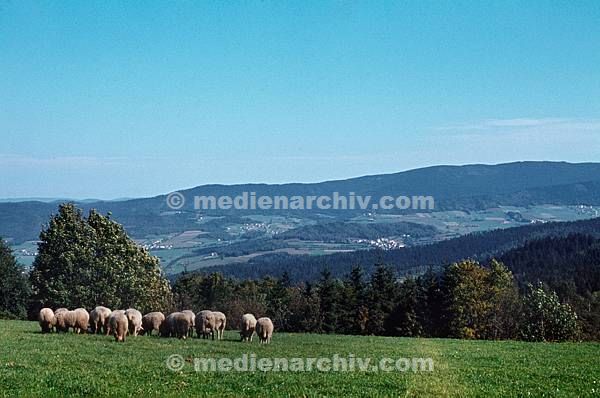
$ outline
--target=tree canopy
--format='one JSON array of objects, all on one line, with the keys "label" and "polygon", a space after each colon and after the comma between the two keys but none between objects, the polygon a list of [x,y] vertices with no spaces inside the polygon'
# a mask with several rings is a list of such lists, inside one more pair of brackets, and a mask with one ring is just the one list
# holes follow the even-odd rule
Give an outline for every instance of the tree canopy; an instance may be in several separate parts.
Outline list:
[{"label": "tree canopy", "polygon": [[162,274],[159,260],[128,237],[123,227],[111,219],[109,214],[105,216],[91,209],[87,217],[83,217],[82,212],[72,204],[62,204],[45,229],[41,232],[37,256],[34,262],[30,277],[33,293],[34,307],[46,306],[51,307],[77,307],[92,308],[99,304],[114,308],[134,307],[144,311],[165,309],[170,305],[172,297],[169,283]]}]

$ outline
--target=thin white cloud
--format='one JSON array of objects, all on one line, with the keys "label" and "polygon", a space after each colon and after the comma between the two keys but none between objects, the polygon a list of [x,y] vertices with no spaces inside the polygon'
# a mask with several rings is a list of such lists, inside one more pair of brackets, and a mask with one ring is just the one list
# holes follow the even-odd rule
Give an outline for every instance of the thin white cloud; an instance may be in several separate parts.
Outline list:
[{"label": "thin white cloud", "polygon": [[13,154],[0,154],[0,166],[20,166],[18,167],[30,166],[39,167],[37,166],[52,167],[89,166],[95,167],[98,166],[117,166],[127,164],[131,160],[124,157],[101,157],[79,156],[36,157],[27,155]]},{"label": "thin white cloud", "polygon": [[509,119],[487,119],[476,122],[442,126],[435,130],[467,135],[495,133],[512,133],[537,132],[541,133],[582,132],[600,132],[600,119],[555,118],[513,118]]},{"label": "thin white cloud", "polygon": [[[261,162],[313,161],[317,162],[344,161],[370,161],[381,158],[385,154],[345,155],[309,155],[305,156],[299,155],[278,155],[262,157],[260,159],[248,158],[226,159],[215,156],[206,156],[192,159],[184,157],[180,158],[156,157],[105,157],[83,156],[69,156],[41,157],[17,154],[0,154],[0,167],[47,167],[51,168],[90,167],[129,167],[135,165],[143,166],[152,163],[160,162],[166,165],[173,164],[178,164],[182,166],[190,166],[213,162],[233,164],[244,164],[250,161],[254,163]],[[389,157],[394,156],[389,153]]]}]

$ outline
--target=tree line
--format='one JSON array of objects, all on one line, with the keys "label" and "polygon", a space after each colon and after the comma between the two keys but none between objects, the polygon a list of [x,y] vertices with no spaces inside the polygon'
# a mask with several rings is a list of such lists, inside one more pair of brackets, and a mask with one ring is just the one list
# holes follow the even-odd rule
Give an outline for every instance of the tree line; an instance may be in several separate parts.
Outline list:
[{"label": "tree line", "polygon": [[[507,253],[498,261],[459,260],[441,268],[430,268],[420,275],[405,277],[382,261],[366,269],[356,265],[340,278],[323,268],[317,281],[297,282],[285,272],[279,277],[239,279],[214,272],[209,274],[185,273],[170,284],[161,271],[159,260],[128,237],[124,229],[108,215],[102,215],[92,210],[86,217],[72,204],[62,204],[41,233],[38,254],[29,275],[24,275],[6,244],[0,241],[0,317],[25,317],[28,311],[31,317],[42,307],[93,307],[103,305],[113,308],[135,307],[144,312],[159,310],[165,312],[184,309],[214,309],[226,312],[234,328],[244,312],[270,316],[281,331],[401,336],[446,337],[481,339],[521,339],[539,341],[557,341],[579,339],[598,339],[598,316],[600,305],[598,290],[599,243],[594,237],[576,235],[541,240]],[[573,275],[573,266],[580,275]]]},{"label": "tree line", "polygon": [[487,267],[470,259],[447,266],[441,273],[430,271],[419,277],[399,280],[390,267],[380,264],[368,278],[360,266],[355,266],[348,275],[341,279],[333,278],[331,272],[324,270],[316,283],[292,284],[286,273],[282,277],[240,281],[218,274],[186,274],[180,277],[173,286],[175,305],[180,308],[217,308],[229,314],[234,322],[247,310],[260,315],[268,314],[281,331],[299,332],[422,337],[447,337],[473,339],[522,339],[532,341],[562,341],[582,338],[579,320],[571,306],[560,301],[555,293],[542,284],[528,285],[524,292],[520,293],[512,273],[500,262],[493,260]]}]

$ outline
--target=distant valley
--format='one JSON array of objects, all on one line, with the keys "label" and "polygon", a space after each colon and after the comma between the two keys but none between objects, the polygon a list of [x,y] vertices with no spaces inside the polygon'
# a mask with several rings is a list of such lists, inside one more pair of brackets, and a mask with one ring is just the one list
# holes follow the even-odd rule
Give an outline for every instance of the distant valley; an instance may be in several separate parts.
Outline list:
[{"label": "distant valley", "polygon": [[[371,249],[390,251],[438,242],[477,232],[557,221],[584,220],[600,216],[600,163],[574,164],[555,162],[520,162],[496,165],[437,166],[397,173],[310,184],[287,184],[208,185],[180,191],[187,199],[197,195],[236,195],[242,192],[255,192],[259,195],[318,195],[353,192],[378,198],[384,195],[432,195],[437,206],[434,211],[397,210],[381,211],[351,210],[194,210],[189,201],[177,212],[167,207],[165,195],[149,198],[109,201],[83,201],[76,204],[86,212],[93,207],[103,213],[111,212],[113,218],[124,225],[129,234],[161,259],[165,271],[170,275],[211,267],[238,266],[257,262],[261,257],[320,256]],[[24,201],[0,203],[0,235],[9,241],[22,264],[30,266],[36,251],[36,240],[42,226],[56,210],[57,202]]]}]

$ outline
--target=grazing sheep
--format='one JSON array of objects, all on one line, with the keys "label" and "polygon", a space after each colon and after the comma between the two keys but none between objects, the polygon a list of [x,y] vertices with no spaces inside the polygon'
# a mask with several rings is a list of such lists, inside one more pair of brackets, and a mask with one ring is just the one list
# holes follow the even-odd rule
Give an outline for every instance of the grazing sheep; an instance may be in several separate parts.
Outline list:
[{"label": "grazing sheep", "polygon": [[260,343],[264,343],[266,344],[270,343],[274,329],[274,326],[270,318],[266,317],[262,317],[257,320],[256,327],[256,332],[259,339]]},{"label": "grazing sheep", "polygon": [[189,330],[188,337],[193,337],[193,332],[195,328],[195,315],[193,311],[189,310],[183,310],[185,311],[180,311],[188,317],[189,323],[190,325]]},{"label": "grazing sheep", "polygon": [[161,324],[159,330],[159,336],[162,337],[171,337],[171,327],[173,322],[171,314],[169,314]]},{"label": "grazing sheep", "polygon": [[168,315],[167,315],[165,319],[162,323],[160,327],[159,333],[161,337],[170,337],[175,335],[175,322],[174,320],[175,314],[179,314],[176,312]]},{"label": "grazing sheep", "polygon": [[52,331],[56,322],[54,312],[49,308],[42,308],[39,313],[38,318],[42,333],[48,333]]},{"label": "grazing sheep", "polygon": [[103,333],[108,335],[108,321],[111,311],[109,308],[102,306],[98,306],[90,312],[90,324],[92,333],[97,334]]},{"label": "grazing sheep", "polygon": [[132,308],[130,308],[125,311],[125,315],[129,322],[129,334],[135,336],[142,330],[142,316],[141,312]]},{"label": "grazing sheep", "polygon": [[111,324],[111,318],[115,317],[120,314],[124,315],[125,314],[125,310],[115,310],[113,311],[112,311],[108,318],[107,322],[108,324],[107,331],[107,335],[109,335],[113,334],[113,330]]},{"label": "grazing sheep", "polygon": [[217,340],[221,340],[223,339],[223,335],[226,325],[226,317],[222,312],[216,311],[213,314],[215,321],[215,328],[217,332]]},{"label": "grazing sheep", "polygon": [[112,332],[115,338],[116,342],[125,342],[128,331],[129,325],[129,321],[123,312],[119,311],[115,311],[110,315],[109,320],[109,325]]},{"label": "grazing sheep", "polygon": [[252,342],[253,335],[256,327],[257,320],[253,314],[247,313],[242,316],[241,325],[240,335],[242,341],[248,341]]},{"label": "grazing sheep", "polygon": [[83,308],[78,308],[73,311],[69,311],[73,313],[73,326],[74,332],[78,334],[87,332],[89,324],[90,314]]},{"label": "grazing sheep", "polygon": [[160,333],[161,326],[165,320],[164,314],[160,312],[152,312],[145,314],[142,318],[142,328],[141,334],[144,335],[146,334],[151,335],[155,329],[159,335]]},{"label": "grazing sheep", "polygon": [[213,312],[209,310],[204,310],[196,314],[195,325],[198,338],[202,337],[204,339],[208,338],[210,334],[214,341],[215,319]]},{"label": "grazing sheep", "polygon": [[55,315],[61,312],[65,312],[69,310],[66,308],[59,308],[55,310],[54,313]]},{"label": "grazing sheep", "polygon": [[[55,323],[55,329],[57,332],[62,331],[68,331],[63,328],[64,325],[64,315],[60,315],[61,313],[65,313],[69,311],[67,308],[59,308],[54,311]],[[59,323],[59,319],[62,318],[60,322],[60,326]]]},{"label": "grazing sheep", "polygon": [[75,314],[74,311],[70,311],[66,309],[59,309],[54,313],[55,319],[55,327],[58,332],[68,332],[70,328],[74,328],[75,322],[74,318]]},{"label": "grazing sheep", "polygon": [[176,337],[182,339],[186,339],[188,335],[190,323],[187,315],[180,312],[174,312],[176,313],[169,314],[164,321],[161,326],[161,332],[160,330],[161,337]]},{"label": "grazing sheep", "polygon": [[186,339],[188,336],[190,327],[190,323],[189,316],[183,313],[175,313],[172,319],[173,319],[172,330],[176,337],[182,339]]}]

